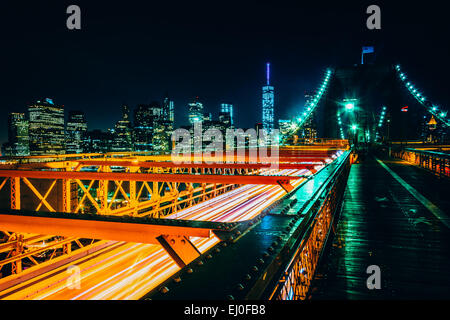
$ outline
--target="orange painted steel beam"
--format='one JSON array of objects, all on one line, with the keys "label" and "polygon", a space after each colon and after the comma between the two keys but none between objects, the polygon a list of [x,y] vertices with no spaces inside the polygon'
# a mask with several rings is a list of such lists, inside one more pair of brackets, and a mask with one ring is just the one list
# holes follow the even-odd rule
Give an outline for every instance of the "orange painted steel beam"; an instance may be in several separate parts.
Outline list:
[{"label": "orange painted steel beam", "polygon": [[162,235],[157,238],[157,239],[166,251],[180,268],[184,268],[188,264],[194,260],[202,254],[189,239],[188,237],[177,237]]},{"label": "orange painted steel beam", "polygon": [[28,178],[41,179],[68,179],[91,180],[135,181],[171,182],[204,183],[237,184],[265,184],[269,185],[278,184],[278,180],[292,180],[302,178],[298,176],[279,176],[245,175],[207,175],[185,174],[155,174],[133,173],[101,172],[87,172],[43,171],[8,170],[0,170],[0,177]]},{"label": "orange painted steel beam", "polygon": [[[76,161],[80,164],[86,166],[114,166],[131,167],[152,168],[156,167],[173,168],[200,168],[223,169],[260,169],[269,168],[273,165],[266,163],[221,163],[211,164],[203,162],[201,163],[180,163],[180,164],[172,162],[152,162],[120,161],[101,161],[97,160],[87,161]],[[314,166],[310,164],[280,163],[278,169],[309,169]],[[307,160],[301,159],[297,159],[303,161],[313,161],[322,162],[321,159],[313,158],[308,158]]]},{"label": "orange painted steel beam", "polygon": [[156,239],[159,235],[184,236],[191,236],[207,238],[211,235],[211,229],[194,227],[163,225],[123,222],[103,221],[49,217],[30,216],[7,214],[0,214],[0,229],[5,230],[9,230],[17,232],[34,233],[72,237],[121,241],[141,243],[160,244]]}]

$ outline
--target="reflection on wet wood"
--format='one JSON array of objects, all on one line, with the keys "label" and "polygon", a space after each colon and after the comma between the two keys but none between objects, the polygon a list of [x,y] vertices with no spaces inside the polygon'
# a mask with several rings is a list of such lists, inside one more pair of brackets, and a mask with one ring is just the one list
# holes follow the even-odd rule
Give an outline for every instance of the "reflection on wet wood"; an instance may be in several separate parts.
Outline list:
[{"label": "reflection on wet wood", "polygon": [[[362,164],[352,165],[340,220],[334,238],[319,267],[310,295],[312,299],[450,299],[450,231],[422,205],[383,168],[372,158],[368,158]],[[388,166],[426,197],[448,214],[450,181],[439,179],[422,170],[399,161],[389,161]],[[366,273],[366,268],[371,265],[378,265],[381,270],[381,290],[369,290],[365,284],[370,275]]]}]

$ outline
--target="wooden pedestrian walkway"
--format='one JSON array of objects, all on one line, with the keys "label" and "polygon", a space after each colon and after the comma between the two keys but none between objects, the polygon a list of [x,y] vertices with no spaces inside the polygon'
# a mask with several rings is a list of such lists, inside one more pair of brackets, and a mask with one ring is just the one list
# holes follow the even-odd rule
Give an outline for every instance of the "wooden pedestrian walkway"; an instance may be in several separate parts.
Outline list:
[{"label": "wooden pedestrian walkway", "polygon": [[[340,218],[335,234],[324,255],[311,289],[309,298],[313,300],[362,299],[450,299],[450,231],[443,218],[450,216],[450,180],[440,179],[428,172],[399,160],[380,159],[370,156],[360,164],[354,164],[351,170]],[[369,276],[366,270],[369,265],[378,265],[381,272],[381,289],[368,290],[366,282]]]}]

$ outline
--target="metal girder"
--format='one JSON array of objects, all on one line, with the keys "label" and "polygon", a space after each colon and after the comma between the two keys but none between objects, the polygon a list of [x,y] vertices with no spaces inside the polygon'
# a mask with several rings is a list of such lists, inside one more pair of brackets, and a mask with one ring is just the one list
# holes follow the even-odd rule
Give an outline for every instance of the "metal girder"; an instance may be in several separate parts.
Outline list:
[{"label": "metal girder", "polygon": [[184,236],[174,236],[162,235],[156,238],[160,244],[161,244],[166,251],[180,268],[184,268],[188,264],[194,260],[202,254],[189,239],[188,237]]},{"label": "metal girder", "polygon": [[[65,254],[57,256],[52,259],[41,262],[37,265],[30,267],[18,274],[5,277],[0,279],[0,291],[7,289],[50,271],[93,253],[97,252],[114,245],[119,245],[121,244],[114,241],[100,241],[86,245],[86,246],[81,245],[77,239],[72,242],[76,242],[79,248],[75,250],[72,250],[70,254]],[[65,241],[65,247],[71,244]]]},{"label": "metal girder", "polygon": [[[35,254],[57,247],[61,247],[65,245],[74,241],[75,241],[75,238],[69,238],[62,241],[56,241],[44,247],[39,248],[28,252],[23,252],[23,248],[24,244],[23,240],[19,240],[18,242],[22,248],[21,249],[17,254],[15,254],[10,258],[5,259],[0,261],[0,266],[10,263],[16,263],[20,262],[23,258],[30,258]],[[17,272],[15,273],[19,273],[21,272]]]},{"label": "metal girder", "polygon": [[[114,161],[108,160],[104,161],[96,160],[85,160],[77,162],[84,166],[117,166],[130,167],[153,168],[159,167],[164,168],[199,168],[222,169],[261,169],[270,168],[274,165],[271,163],[218,163],[212,164],[203,162],[201,163],[180,163],[180,164],[172,162],[153,162],[131,161]],[[279,163],[278,166],[279,169],[309,169],[315,166],[311,164],[299,163]],[[296,158],[297,162],[300,160],[304,162],[309,161],[316,161],[322,163],[321,159],[316,157],[310,157],[306,158]]]},{"label": "metal girder", "polygon": [[0,229],[5,230],[13,230],[16,232],[33,233],[55,235],[70,237],[111,240],[142,243],[159,244],[155,237],[162,235],[185,236],[191,236],[207,238],[211,235],[211,228],[191,227],[166,224],[154,224],[93,220],[81,219],[59,218],[57,214],[53,217],[36,216],[15,214],[0,214]]},{"label": "metal girder", "polygon": [[291,192],[294,188],[287,179],[286,181],[284,180],[280,180],[279,182],[278,180],[278,184],[288,193]]},{"label": "metal girder", "polygon": [[20,199],[21,198],[20,193],[20,177],[11,177],[10,180],[11,187],[10,190],[11,204],[10,202],[11,208],[11,209],[15,209],[20,210],[21,206]]},{"label": "metal girder", "polygon": [[36,171],[14,170],[0,170],[0,177],[47,179],[68,179],[91,180],[105,180],[128,181],[142,181],[165,182],[205,183],[238,184],[278,184],[278,180],[293,180],[302,178],[297,176],[265,176],[243,175],[224,175],[170,174],[154,174],[132,173],[98,172],[75,172],[53,171]]}]

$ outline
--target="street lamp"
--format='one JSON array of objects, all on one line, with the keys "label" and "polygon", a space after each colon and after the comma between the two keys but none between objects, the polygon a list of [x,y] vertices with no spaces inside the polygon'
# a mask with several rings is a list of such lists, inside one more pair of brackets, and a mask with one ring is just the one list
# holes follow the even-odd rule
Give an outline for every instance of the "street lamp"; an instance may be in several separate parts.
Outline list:
[{"label": "street lamp", "polygon": [[355,106],[354,103],[347,103],[345,106],[346,110],[350,111],[354,109]]}]

